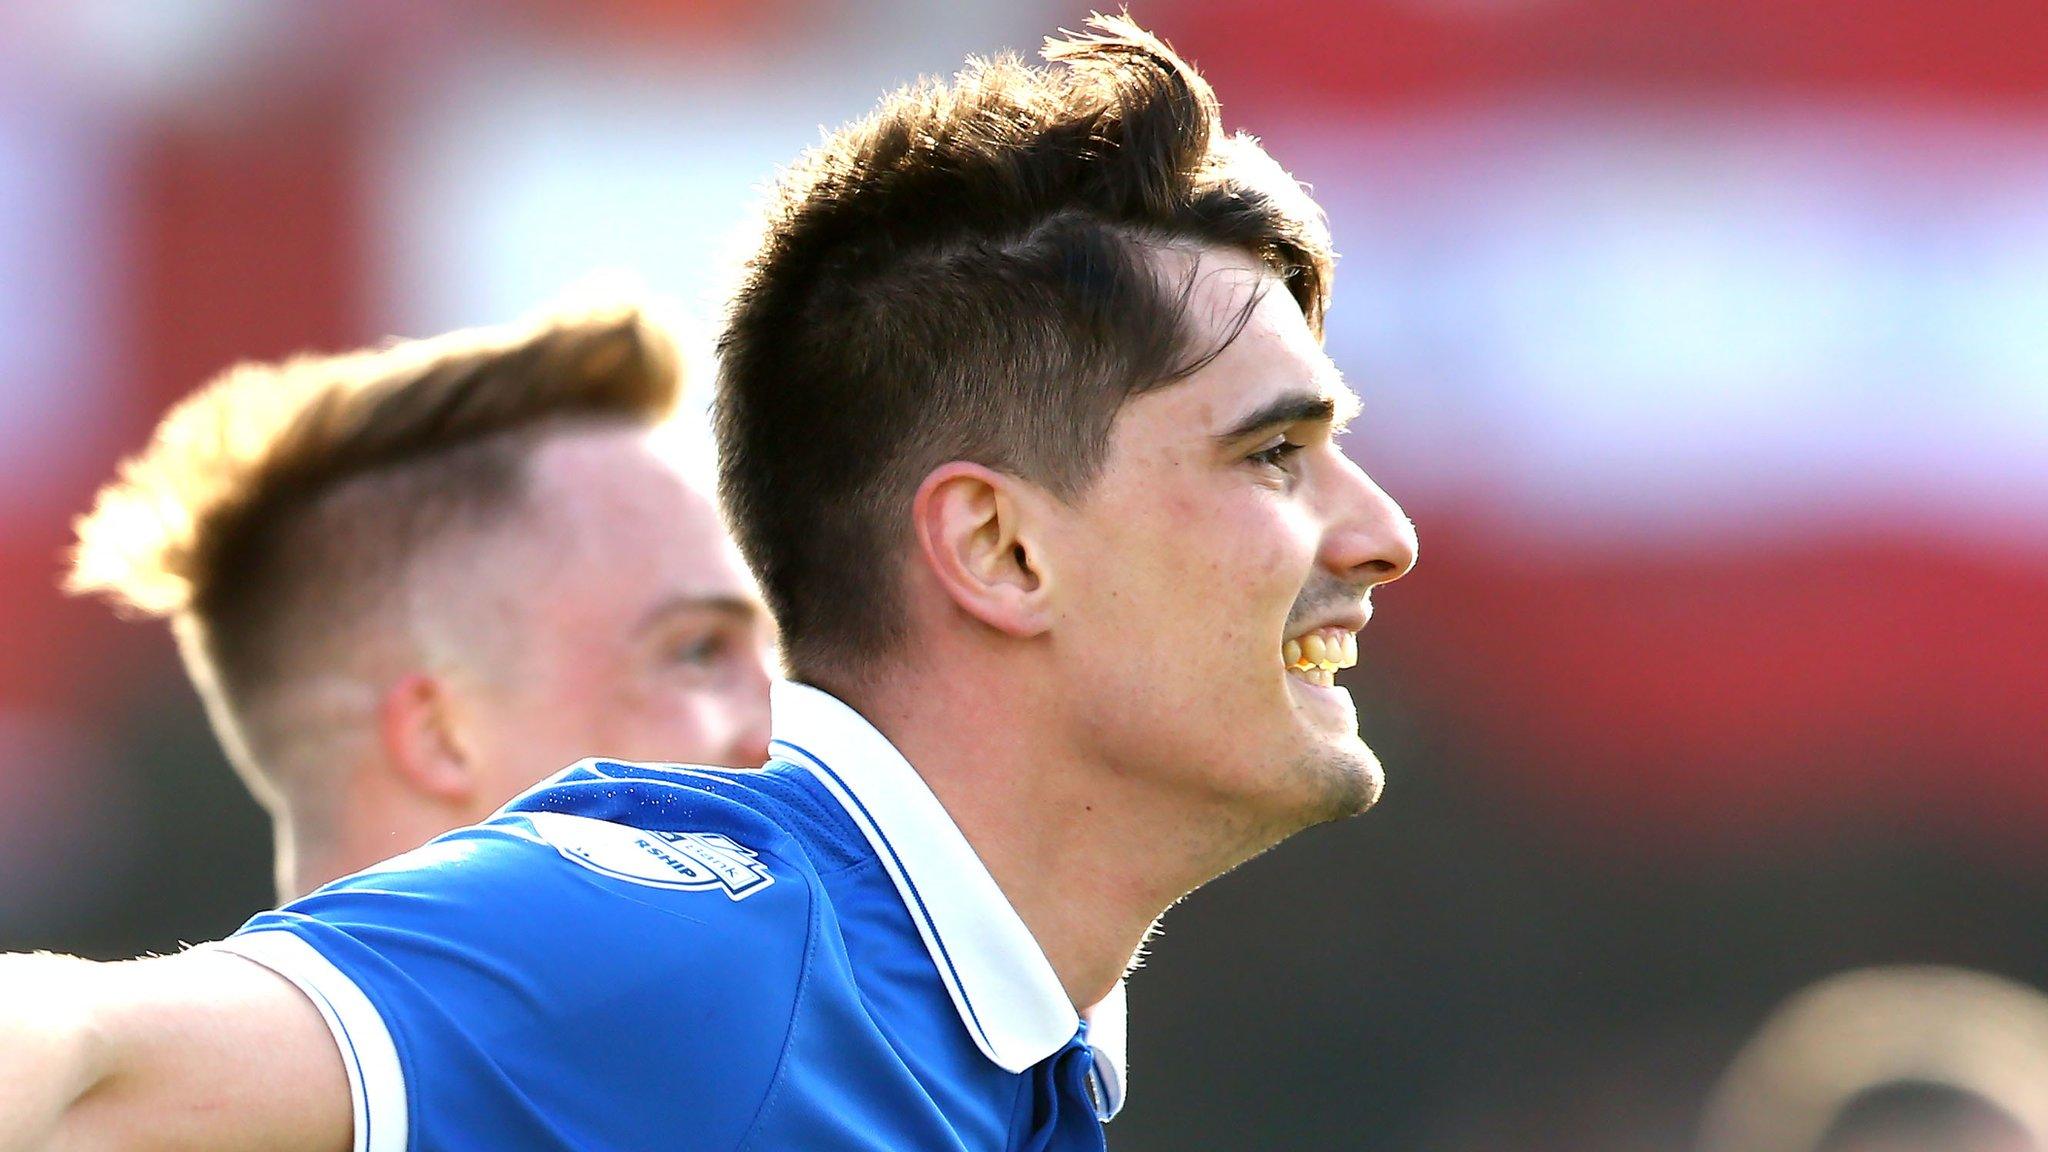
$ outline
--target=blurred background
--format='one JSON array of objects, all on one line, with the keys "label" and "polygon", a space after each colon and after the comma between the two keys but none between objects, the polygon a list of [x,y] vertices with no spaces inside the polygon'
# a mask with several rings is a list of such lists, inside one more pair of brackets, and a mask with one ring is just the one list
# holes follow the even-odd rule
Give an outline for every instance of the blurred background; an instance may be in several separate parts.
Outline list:
[{"label": "blurred background", "polygon": [[[1116,1149],[1641,1149],[1681,1147],[1715,1076],[1775,1001],[1846,965],[1942,961],[2048,985],[2048,12],[2038,0],[1359,0],[1290,6],[1162,0],[1134,12],[1206,70],[1233,126],[1254,132],[1327,206],[1342,256],[1329,344],[1368,404],[1347,448],[1420,522],[1423,564],[1382,596],[1351,685],[1391,780],[1381,808],[1240,870],[1174,911],[1133,989],[1133,1098],[1110,1134]],[[593,2],[27,0],[0,12],[0,944],[117,956],[222,935],[269,900],[267,829],[216,751],[165,634],[56,593],[70,521],[169,402],[230,362],[515,318],[596,271],[623,270],[682,301],[706,334],[755,189],[778,164],[894,84],[1079,23],[1086,9],[1034,0]]]}]

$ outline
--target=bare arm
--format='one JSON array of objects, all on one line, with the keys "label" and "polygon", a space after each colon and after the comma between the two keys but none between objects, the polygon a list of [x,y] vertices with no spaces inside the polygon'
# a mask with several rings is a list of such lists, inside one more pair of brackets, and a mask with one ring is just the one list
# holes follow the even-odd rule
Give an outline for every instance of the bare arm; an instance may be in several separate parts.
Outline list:
[{"label": "bare arm", "polygon": [[347,1152],[353,1124],[349,1085],[335,1043],[313,1003],[282,977],[237,956],[203,950],[170,957],[105,964],[52,956],[0,956],[0,1152],[96,1152],[103,1150],[261,1149],[276,1152]]}]

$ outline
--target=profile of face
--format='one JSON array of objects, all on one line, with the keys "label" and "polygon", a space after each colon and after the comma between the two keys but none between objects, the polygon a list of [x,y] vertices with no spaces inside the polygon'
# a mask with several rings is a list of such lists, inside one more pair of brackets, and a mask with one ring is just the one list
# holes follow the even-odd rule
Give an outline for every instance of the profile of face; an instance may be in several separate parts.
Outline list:
[{"label": "profile of face", "polygon": [[537,447],[531,460],[528,505],[494,530],[500,540],[472,576],[487,610],[489,669],[455,678],[465,758],[482,783],[477,800],[483,813],[566,765],[586,756],[757,767],[766,759],[772,628],[752,580],[708,495],[689,480],[664,451],[658,436],[641,429],[594,429],[556,434]]},{"label": "profile of face", "polygon": [[1194,275],[1191,321],[1203,349],[1222,343],[1253,297],[1247,324],[1221,354],[1190,377],[1129,400],[1115,421],[1105,464],[1092,486],[1059,517],[1054,527],[1060,618],[1050,632],[1078,723],[1101,755],[1124,776],[1205,796],[1258,839],[1362,811],[1376,800],[1382,786],[1380,764],[1360,736],[1353,702],[1332,672],[1355,661],[1357,634],[1369,619],[1371,588],[1403,576],[1415,563],[1417,540],[1404,513],[1339,447],[1335,437],[1358,406],[1283,285],[1249,256],[1212,249],[1157,257],[1169,283]]}]

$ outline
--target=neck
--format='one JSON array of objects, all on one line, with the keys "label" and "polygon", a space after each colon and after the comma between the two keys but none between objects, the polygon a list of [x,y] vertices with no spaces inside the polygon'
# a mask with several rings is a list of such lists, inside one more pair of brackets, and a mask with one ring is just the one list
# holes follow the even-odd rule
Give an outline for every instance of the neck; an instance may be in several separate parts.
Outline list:
[{"label": "neck", "polygon": [[448,807],[399,796],[358,794],[334,807],[329,820],[314,820],[309,813],[286,811],[274,823],[276,879],[280,902],[296,899],[325,884],[364,869],[419,846],[438,835],[474,818]]},{"label": "neck", "polygon": [[846,700],[895,744],[936,795],[1039,944],[1076,1008],[1100,1002],[1124,975],[1157,918],[1176,900],[1267,846],[1264,842],[1248,848],[1243,818],[1092,763],[1064,743],[1053,725],[1005,722],[1006,718],[1051,715],[1031,708],[1014,680],[983,686],[964,681],[899,691],[884,686]]},{"label": "neck", "polygon": [[302,884],[301,877],[311,874],[310,861],[303,859],[302,837],[289,813],[273,812],[273,878],[278,906],[299,898],[316,885]]}]

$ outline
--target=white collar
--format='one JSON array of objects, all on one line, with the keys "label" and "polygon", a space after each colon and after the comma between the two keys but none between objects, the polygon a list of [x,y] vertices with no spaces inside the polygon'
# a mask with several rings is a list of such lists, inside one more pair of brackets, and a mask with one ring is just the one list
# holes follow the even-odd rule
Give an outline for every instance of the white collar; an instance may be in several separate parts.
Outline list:
[{"label": "white collar", "polygon": [[1065,1046],[1086,1018],[1103,1120],[1122,1107],[1126,1032],[1125,990],[1121,981],[1104,1000],[1078,1015],[1044,952],[935,795],[891,742],[849,706],[827,693],[807,685],[778,681],[771,688],[773,727],[772,754],[810,770],[859,826],[896,885],[964,1025],[987,1058],[1011,1073],[1021,1073]]}]

